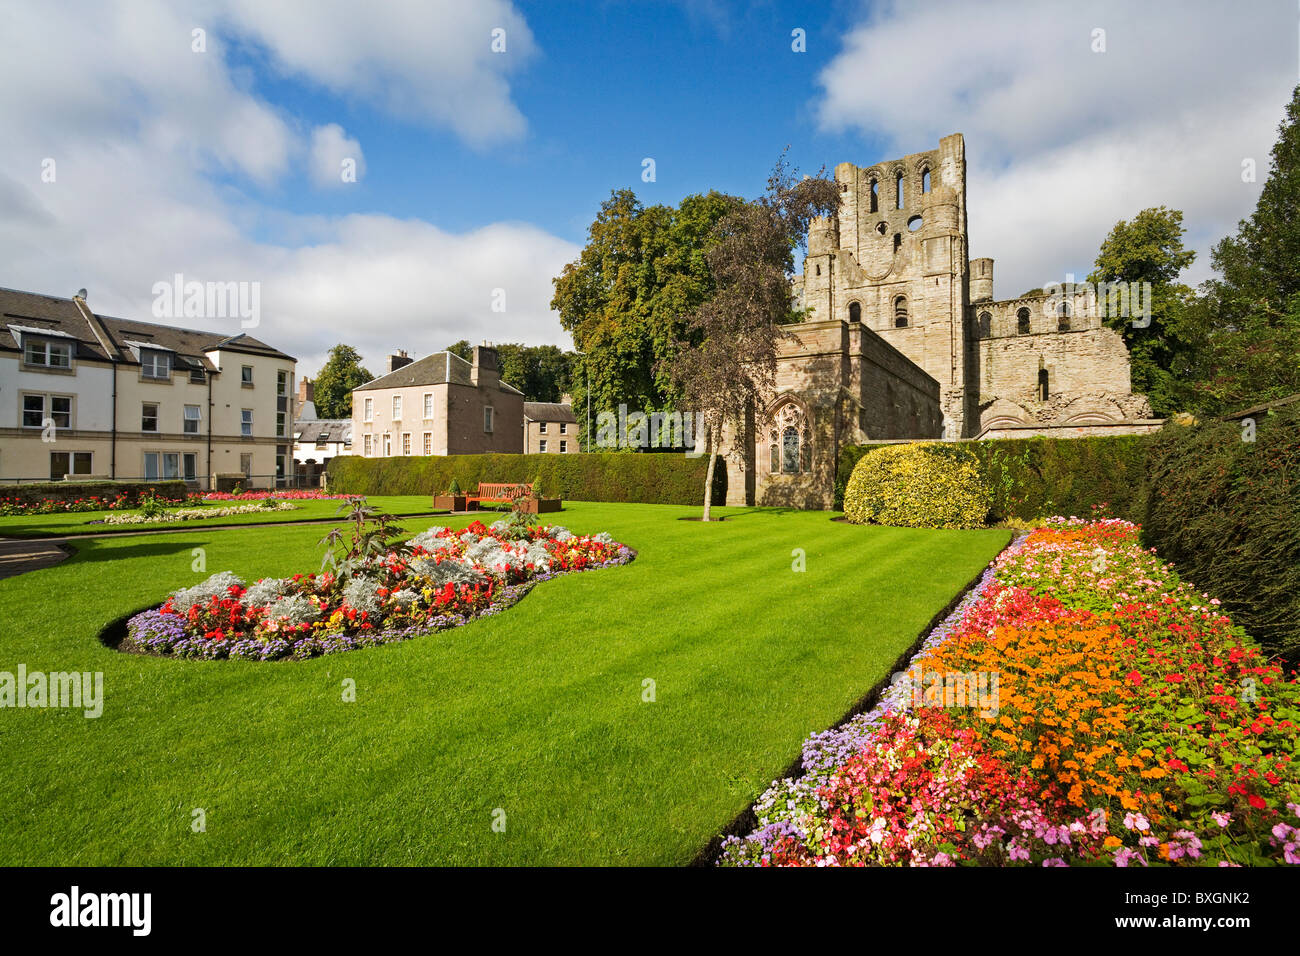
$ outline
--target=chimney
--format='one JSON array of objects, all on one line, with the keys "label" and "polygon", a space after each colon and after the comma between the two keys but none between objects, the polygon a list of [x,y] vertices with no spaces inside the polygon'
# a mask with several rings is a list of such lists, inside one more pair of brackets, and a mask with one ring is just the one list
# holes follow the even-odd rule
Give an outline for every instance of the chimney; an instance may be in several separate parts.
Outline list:
[{"label": "chimney", "polygon": [[400,349],[394,354],[389,356],[387,360],[387,372],[393,372],[412,363],[412,360],[405,349]]},{"label": "chimney", "polygon": [[471,381],[477,386],[496,385],[499,381],[498,352],[494,349],[485,343],[481,346],[474,346],[472,360]]},{"label": "chimney", "polygon": [[314,382],[310,379],[304,376],[299,379],[299,384],[297,398],[297,405],[300,407],[309,402],[314,402]]}]

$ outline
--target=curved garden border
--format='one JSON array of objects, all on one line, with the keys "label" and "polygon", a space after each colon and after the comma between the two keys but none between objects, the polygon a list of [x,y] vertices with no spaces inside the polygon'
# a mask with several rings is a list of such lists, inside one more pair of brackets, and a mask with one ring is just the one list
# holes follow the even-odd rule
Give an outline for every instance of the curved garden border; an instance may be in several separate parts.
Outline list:
[{"label": "curved garden border", "polygon": [[[273,656],[279,645],[266,641],[262,655],[227,654],[220,656],[205,653],[181,654],[151,650],[149,637],[139,635],[143,629],[154,626],[171,634],[181,629],[174,615],[163,615],[157,605],[119,617],[99,632],[98,639],[105,646],[120,652],[177,660],[303,661],[326,655],[397,643],[464,625],[480,618],[493,616],[514,606],[539,584],[564,575],[582,573],[627,565],[637,556],[637,551],[620,543],[618,557],[602,564],[580,569],[545,572],[527,580],[503,587],[496,598],[485,607],[471,614],[458,613],[439,615],[417,625],[401,628],[387,628],[372,633],[325,635],[300,645],[299,651],[305,648],[310,652],[283,656]],[[203,651],[212,642],[195,640],[172,645]],[[236,642],[232,647],[263,642]]]}]

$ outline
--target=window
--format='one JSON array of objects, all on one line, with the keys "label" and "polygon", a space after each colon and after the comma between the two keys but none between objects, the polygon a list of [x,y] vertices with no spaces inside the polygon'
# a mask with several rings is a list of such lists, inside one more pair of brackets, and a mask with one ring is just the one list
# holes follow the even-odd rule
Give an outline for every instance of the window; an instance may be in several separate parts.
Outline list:
[{"label": "window", "polygon": [[193,384],[204,384],[206,381],[206,373],[204,369],[200,367],[198,368],[191,368],[189,375],[190,382]]},{"label": "window", "polygon": [[363,436],[363,456],[371,456],[372,452],[372,437],[369,433]]},{"label": "window", "polygon": [[253,366],[244,365],[241,369],[241,385],[250,387],[254,385],[253,376]]},{"label": "window", "polygon": [[428,420],[433,418],[433,393],[424,393],[423,398],[423,419]]},{"label": "window", "polygon": [[543,434],[547,433],[548,427],[548,423],[544,421],[538,422],[539,433]]},{"label": "window", "polygon": [[930,192],[931,186],[931,176],[928,168],[923,170],[922,175],[922,192],[926,193]]},{"label": "window", "polygon": [[286,396],[277,396],[276,425],[276,436],[282,438],[288,437],[288,408],[289,398]]},{"label": "window", "polygon": [[1058,331],[1069,331],[1071,328],[1071,318],[1069,308],[1069,304],[1065,302],[1061,302],[1058,307],[1057,314],[1057,325]]},{"label": "window", "polygon": [[329,437],[328,432],[322,432],[317,435],[315,446],[316,450],[327,450]]},{"label": "window", "polygon": [[869,194],[869,212],[878,212],[879,186],[877,180],[873,179],[870,181]]},{"label": "window", "polygon": [[792,425],[785,428],[782,433],[781,452],[781,472],[787,474],[794,474],[799,471],[800,463],[800,445],[798,429]]},{"label": "window", "polygon": [[484,407],[484,432],[489,433],[493,432],[494,414],[494,409],[491,407]]},{"label": "window", "polygon": [[142,423],[141,430],[145,432],[159,432],[159,423],[158,404],[154,403],[142,403]]},{"label": "window", "polygon": [[908,327],[909,321],[907,300],[905,296],[900,295],[895,298],[894,303],[894,326],[897,328],[903,328]]},{"label": "window", "polygon": [[904,180],[902,172],[896,173],[896,208],[900,210],[905,209],[904,186]]},{"label": "window", "polygon": [[978,321],[978,335],[982,338],[991,338],[991,314],[986,311],[979,314]]},{"label": "window", "polygon": [[149,452],[144,454],[144,476],[146,480],[175,479],[180,478],[180,455],[176,453],[167,453]]},{"label": "window", "polygon": [[253,437],[253,409],[241,409],[241,437]]},{"label": "window", "polygon": [[240,455],[240,471],[247,477],[251,477],[252,473],[252,464],[253,456],[247,452]]},{"label": "window", "polygon": [[861,322],[861,304],[855,301],[850,303],[849,308],[849,322]]},{"label": "window", "polygon": [[155,379],[169,379],[172,372],[172,357],[170,353],[146,349],[141,349],[140,355],[141,373],[144,378]]},{"label": "window", "polygon": [[1045,368],[1038,371],[1038,396],[1040,401],[1048,401],[1050,396],[1049,387],[1049,373]]},{"label": "window", "polygon": [[275,475],[277,486],[284,486],[287,472],[288,454],[288,448],[285,444],[276,446]]},{"label": "window", "polygon": [[201,418],[201,410],[199,405],[186,405],[184,408],[183,430],[185,434],[190,434],[195,435],[199,434],[199,425]]},{"label": "window", "polygon": [[1017,312],[1017,328],[1018,334],[1029,334],[1031,330],[1029,309],[1021,307]]},{"label": "window", "polygon": [[24,334],[24,361],[26,365],[57,369],[71,369],[72,343],[29,338]]},{"label": "window", "polygon": [[559,430],[560,434],[567,434],[567,423],[561,422],[559,425]]},{"label": "window", "polygon": [[560,444],[560,453],[567,453],[567,441],[561,439]]},{"label": "window", "polygon": [[72,398],[67,396],[50,396],[50,417],[57,428],[71,429],[71,410]]},{"label": "window", "polygon": [[42,428],[45,416],[45,396],[41,394],[29,394],[23,396],[23,427],[36,428]]},{"label": "window", "polygon": [[394,395],[392,398],[392,420],[397,421],[401,420],[402,416],[402,399],[400,395]]},{"label": "window", "polygon": [[778,473],[780,469],[780,455],[778,443],[778,433],[774,428],[770,434],[770,442],[769,446],[770,458],[769,469],[772,474]]},{"label": "window", "polygon": [[411,433],[402,433],[402,455],[407,456],[411,454]]},{"label": "window", "polygon": [[186,481],[192,482],[197,480],[197,455],[194,453],[186,453],[182,455],[183,463],[183,476]]},{"label": "window", "polygon": [[373,421],[373,399],[369,397],[364,399],[364,421],[369,422]]},{"label": "window", "polygon": [[50,452],[50,480],[61,480],[67,475],[88,475],[92,473],[91,463],[93,454],[89,452]]},{"label": "window", "polygon": [[897,253],[901,247],[902,241],[901,234],[895,234],[893,238],[893,251]]},{"label": "window", "polygon": [[422,451],[423,455],[428,456],[433,454],[432,447],[432,432],[423,432]]},{"label": "window", "polygon": [[281,369],[277,371],[277,395],[282,396],[288,396],[289,392],[289,370]]},{"label": "window", "polygon": [[392,447],[391,434],[385,433],[383,436],[383,455],[386,457],[392,455]]},{"label": "window", "polygon": [[547,440],[543,439],[539,441],[539,453],[545,453],[548,451],[547,444]]}]

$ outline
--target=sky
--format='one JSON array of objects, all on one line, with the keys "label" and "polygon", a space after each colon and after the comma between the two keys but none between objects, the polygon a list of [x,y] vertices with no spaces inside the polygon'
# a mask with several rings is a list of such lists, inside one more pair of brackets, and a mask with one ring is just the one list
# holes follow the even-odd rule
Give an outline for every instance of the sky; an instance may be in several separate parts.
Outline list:
[{"label": "sky", "polygon": [[[1300,11],[1292,0],[1100,2],[789,3],[710,0],[412,0],[276,0],[72,2],[7,0],[0,8],[0,286],[65,296],[84,288],[97,312],[258,337],[299,358],[299,374],[313,375],[336,342],[356,346],[373,373],[398,348],[420,357],[457,340],[572,345],[550,306],[553,276],[577,257],[599,204],[613,189],[632,188],[645,203],[672,203],[707,189],[756,197],[781,150],[806,174],[846,161],[862,165],[932,148],[952,131],[966,136],[970,256],[993,256],[998,298],[1087,272],[1114,222],[1157,204],[1182,209],[1196,260],[1182,278],[1193,285],[1210,276],[1209,248],[1254,209],[1282,113],[1300,74]],[[158,283],[241,283],[258,291],[256,317],[160,315]]]}]

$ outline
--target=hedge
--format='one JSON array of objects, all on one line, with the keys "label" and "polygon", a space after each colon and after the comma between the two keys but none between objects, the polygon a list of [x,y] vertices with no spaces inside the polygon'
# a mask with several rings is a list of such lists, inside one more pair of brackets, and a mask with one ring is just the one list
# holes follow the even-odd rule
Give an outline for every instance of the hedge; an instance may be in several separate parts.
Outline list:
[{"label": "hedge", "polygon": [[[705,457],[689,458],[681,454],[611,452],[578,454],[498,454],[367,458],[360,456],[336,456],[329,461],[328,477],[330,492],[375,495],[421,495],[447,491],[454,477],[466,493],[472,493],[479,482],[531,482],[540,477],[547,494],[569,500],[692,505],[701,504],[708,461]],[[726,468],[719,457],[712,492],[713,504],[726,503]]]},{"label": "hedge", "polygon": [[[1152,435],[1128,435],[1075,438],[1050,438],[1000,439],[960,443],[978,456],[992,499],[991,521],[1010,519],[1032,520],[1054,514],[1089,516],[1095,506],[1106,505],[1108,514],[1140,522],[1145,511],[1147,459]],[[843,508],[843,492],[857,462],[871,450],[889,446],[892,442],[847,446],[842,449],[837,474],[835,508]]]},{"label": "hedge", "polygon": [[1192,427],[1167,427],[1151,442],[1148,474],[1149,494],[1143,521],[1143,538],[1200,589],[1221,600],[1225,611],[1262,645],[1287,657],[1293,664],[1300,661],[1300,404],[1257,417],[1254,441],[1243,440],[1243,428],[1236,422],[1218,422]]},{"label": "hedge", "polygon": [[16,499],[24,503],[34,503],[46,500],[64,501],[97,496],[110,499],[125,493],[130,504],[136,504],[142,495],[150,494],[157,496],[184,500],[189,493],[189,489],[184,481],[128,482],[106,480],[77,482],[72,481],[39,482],[10,485],[0,485],[0,498]]}]

